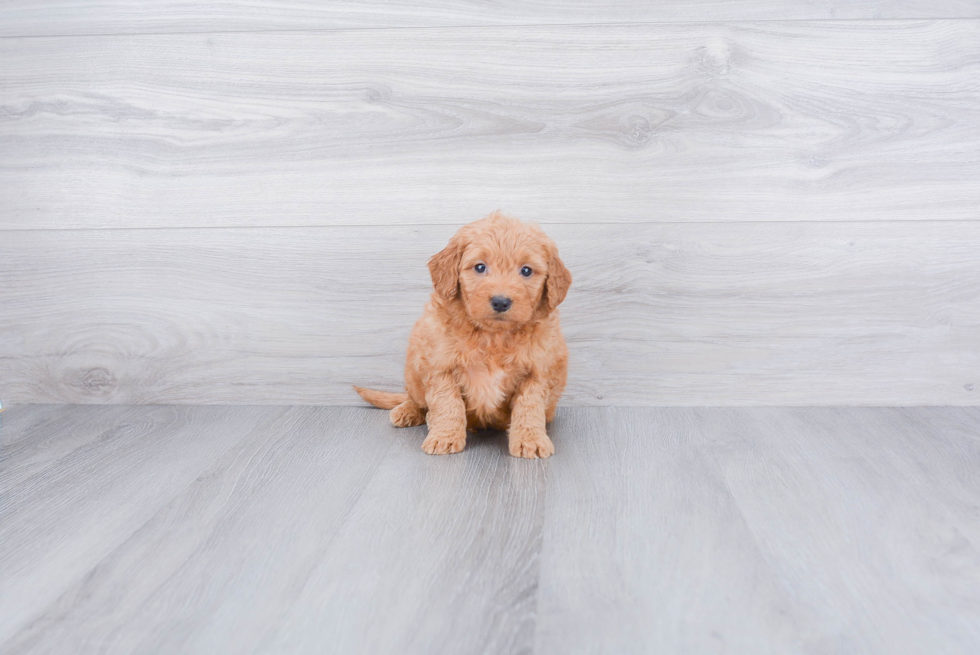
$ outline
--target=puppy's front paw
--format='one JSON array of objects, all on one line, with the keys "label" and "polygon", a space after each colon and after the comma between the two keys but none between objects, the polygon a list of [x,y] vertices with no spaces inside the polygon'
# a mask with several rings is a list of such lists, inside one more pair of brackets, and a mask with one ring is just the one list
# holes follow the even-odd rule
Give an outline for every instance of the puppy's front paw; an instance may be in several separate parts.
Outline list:
[{"label": "puppy's front paw", "polygon": [[462,435],[430,432],[423,442],[422,447],[423,451],[431,455],[435,455],[459,453],[464,449],[466,436],[464,431]]},{"label": "puppy's front paw", "polygon": [[539,458],[546,458],[554,454],[555,449],[553,443],[545,432],[535,433],[513,434],[509,435],[509,451],[512,456],[532,459]]}]

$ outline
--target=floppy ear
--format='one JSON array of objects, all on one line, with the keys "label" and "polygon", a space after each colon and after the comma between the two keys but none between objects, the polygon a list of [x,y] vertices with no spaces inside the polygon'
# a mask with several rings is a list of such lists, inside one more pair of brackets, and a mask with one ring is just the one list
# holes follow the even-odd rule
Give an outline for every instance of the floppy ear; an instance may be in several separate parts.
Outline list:
[{"label": "floppy ear", "polygon": [[459,274],[459,267],[463,249],[462,240],[459,235],[455,235],[444,249],[430,258],[428,265],[434,288],[439,295],[448,300],[455,298],[458,292]]},{"label": "floppy ear", "polygon": [[549,265],[548,276],[546,280],[546,287],[547,305],[549,310],[554,310],[565,298],[568,290],[572,282],[572,277],[570,272],[566,267],[558,255],[557,248],[552,244]]}]

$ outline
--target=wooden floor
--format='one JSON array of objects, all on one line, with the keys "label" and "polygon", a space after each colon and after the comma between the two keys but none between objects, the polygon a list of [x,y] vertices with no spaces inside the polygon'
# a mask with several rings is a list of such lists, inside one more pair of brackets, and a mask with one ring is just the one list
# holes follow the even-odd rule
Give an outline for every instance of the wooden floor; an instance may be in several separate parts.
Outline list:
[{"label": "wooden floor", "polygon": [[17,406],[0,415],[0,653],[243,653],[247,652],[428,653],[730,652],[977,653],[980,645],[980,408],[575,408],[562,410],[552,429],[558,454],[541,462],[509,458],[500,434],[476,435],[462,455],[431,457],[420,452],[423,429],[393,430],[382,411],[357,408],[293,407],[97,406]]}]

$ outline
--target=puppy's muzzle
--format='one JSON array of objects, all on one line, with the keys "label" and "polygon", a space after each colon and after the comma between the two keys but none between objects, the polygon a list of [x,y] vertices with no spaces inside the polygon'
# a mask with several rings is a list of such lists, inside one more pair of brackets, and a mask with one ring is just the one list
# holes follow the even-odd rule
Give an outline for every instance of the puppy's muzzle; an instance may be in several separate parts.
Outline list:
[{"label": "puppy's muzzle", "polygon": [[501,313],[506,311],[512,306],[512,299],[501,296],[495,296],[491,299],[490,303],[495,312]]}]

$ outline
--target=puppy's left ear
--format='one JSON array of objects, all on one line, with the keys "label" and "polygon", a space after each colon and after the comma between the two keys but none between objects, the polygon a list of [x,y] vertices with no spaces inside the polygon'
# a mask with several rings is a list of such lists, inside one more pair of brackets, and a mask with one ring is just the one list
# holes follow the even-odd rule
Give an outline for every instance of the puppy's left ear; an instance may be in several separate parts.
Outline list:
[{"label": "puppy's left ear", "polygon": [[441,296],[447,300],[455,298],[458,292],[459,274],[459,268],[463,250],[462,240],[457,233],[444,249],[429,259],[428,266],[435,291]]},{"label": "puppy's left ear", "polygon": [[552,244],[548,269],[548,276],[546,282],[546,297],[548,309],[553,311],[565,298],[568,290],[572,282],[572,277],[570,272],[560,258],[556,247]]}]

